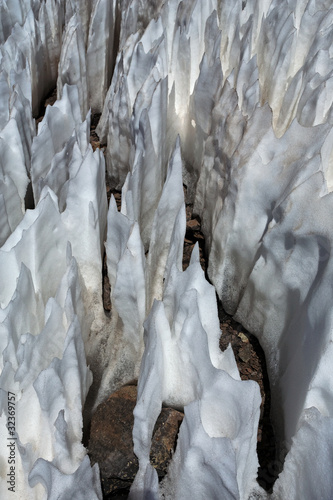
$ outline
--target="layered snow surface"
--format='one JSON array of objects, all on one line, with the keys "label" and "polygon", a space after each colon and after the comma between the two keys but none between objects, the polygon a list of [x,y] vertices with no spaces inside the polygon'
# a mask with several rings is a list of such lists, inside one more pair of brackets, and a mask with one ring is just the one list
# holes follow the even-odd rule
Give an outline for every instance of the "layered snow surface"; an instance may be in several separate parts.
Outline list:
[{"label": "layered snow surface", "polygon": [[[24,0],[0,0],[0,499],[41,500],[102,500],[98,466],[92,467],[82,442],[83,428],[100,402],[124,384],[138,377],[138,392],[133,433],[134,450],[139,459],[139,470],[130,491],[131,499],[214,499],[333,500],[333,287],[333,10],[331,0]],[[257,433],[261,401],[259,387],[254,381],[241,381],[231,347],[220,352],[216,292],[226,310],[258,338],[265,352],[272,397],[272,418],[277,440],[277,465],[284,466],[270,494],[257,484]],[[153,427],[164,404],[185,410],[168,473],[161,483],[149,459]],[[186,227],[185,202],[194,203],[194,212],[201,217],[208,259],[209,284],[201,268],[198,247],[194,248],[189,268],[182,270],[183,245]],[[111,287],[112,316],[105,315],[102,300],[102,271],[104,250]],[[91,114],[100,114],[97,132],[106,149],[93,151],[89,142]],[[120,212],[112,195],[108,208],[104,170],[113,189],[123,190]],[[56,87],[57,99],[35,128],[43,100]]]}]

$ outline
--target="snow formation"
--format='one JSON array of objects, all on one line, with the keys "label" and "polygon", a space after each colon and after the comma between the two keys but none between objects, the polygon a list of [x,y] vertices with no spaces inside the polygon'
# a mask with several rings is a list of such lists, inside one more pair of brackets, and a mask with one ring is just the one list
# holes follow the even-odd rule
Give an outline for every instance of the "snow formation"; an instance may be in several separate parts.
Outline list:
[{"label": "snow formation", "polygon": [[[333,499],[333,389],[332,366],[333,188],[333,11],[330,0],[224,0],[86,0],[1,0],[0,5],[0,275],[0,497],[8,498],[11,472],[17,498],[30,500],[79,498],[90,500],[103,498],[97,465],[92,468],[82,441],[84,418],[87,422],[99,402],[126,382],[139,378],[133,440],[140,467],[131,489],[130,498],[196,498],[304,500]],[[259,387],[254,381],[241,382],[231,347],[221,353],[215,290],[227,311],[259,338],[265,352],[272,393],[272,417],[284,466],[271,494],[264,491],[256,481],[258,462],[256,446],[260,401]],[[152,432],[163,403],[183,409],[185,416],[167,475],[161,484],[149,460]],[[200,266],[198,248],[194,248],[189,268],[182,272],[182,256],[186,224],[183,182],[187,198],[201,218],[207,251],[209,285]],[[102,299],[102,269],[105,248],[111,289],[112,317],[104,315]],[[101,113],[97,133],[106,147],[105,156],[89,144],[91,113]],[[113,196],[107,208],[105,168],[112,188],[122,189],[122,206],[119,212]],[[44,99],[56,86],[57,98],[36,128],[35,121]],[[9,394],[15,394],[15,430],[10,434],[12,415]],[[15,449],[15,469],[9,469],[10,446]]]}]

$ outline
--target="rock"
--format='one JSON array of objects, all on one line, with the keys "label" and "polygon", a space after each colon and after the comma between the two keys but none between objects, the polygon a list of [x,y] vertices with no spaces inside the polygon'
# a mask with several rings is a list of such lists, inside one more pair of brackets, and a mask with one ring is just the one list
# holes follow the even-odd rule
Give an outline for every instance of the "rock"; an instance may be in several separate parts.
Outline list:
[{"label": "rock", "polygon": [[[89,453],[92,464],[99,463],[104,497],[120,490],[129,490],[138,469],[138,461],[133,451],[132,430],[134,421],[133,412],[136,403],[137,391],[137,386],[125,386],[114,393],[103,403],[97,409],[92,418],[89,445]],[[163,408],[154,429],[151,451],[151,463],[155,467],[160,478],[164,476],[173,451],[175,447],[179,427],[183,418],[183,413],[170,408]]]},{"label": "rock", "polygon": [[150,457],[151,462],[157,471],[159,478],[162,478],[166,474],[168,465],[175,447],[178,431],[184,415],[182,413],[171,408],[162,408],[161,414],[158,418],[153,432],[153,436]]},{"label": "rock", "polygon": [[124,489],[129,488],[138,468],[138,461],[133,452],[132,434],[133,420],[133,412],[136,402],[137,387],[133,386],[126,386],[111,395],[107,401],[100,404],[92,418],[89,445],[89,453],[92,463],[98,463],[100,468],[101,477],[103,489],[105,495],[109,494],[118,489]]},{"label": "rock", "polygon": [[187,221],[187,229],[191,229],[193,231],[200,231],[201,227],[199,221],[195,219],[190,219],[192,220]]},{"label": "rock", "polygon": [[249,339],[248,338],[244,333],[240,332],[238,335],[238,337],[243,341],[241,342],[248,343],[249,343]]},{"label": "rock", "polygon": [[245,344],[239,351],[238,353],[239,357],[243,362],[247,363],[250,361],[251,357],[251,348],[250,344]]}]

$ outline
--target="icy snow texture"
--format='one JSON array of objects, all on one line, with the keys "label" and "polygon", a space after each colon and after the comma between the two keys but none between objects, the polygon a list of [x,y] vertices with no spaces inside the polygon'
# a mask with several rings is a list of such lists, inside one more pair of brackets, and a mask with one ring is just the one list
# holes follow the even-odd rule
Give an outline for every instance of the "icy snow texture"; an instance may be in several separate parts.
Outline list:
[{"label": "icy snow texture", "polygon": [[[163,301],[155,301],[145,324],[145,352],[142,363],[138,389],[138,401],[134,411],[135,421],[133,432],[134,450],[140,460],[140,469],[131,490],[131,497],[140,498],[153,493],[158,497],[157,474],[148,461],[152,432],[163,403],[180,408],[185,407],[185,419],[181,427],[178,447],[163,486],[167,498],[210,497],[214,489],[221,492],[231,488],[236,497],[246,498],[254,487],[258,463],[256,455],[256,438],[254,430],[258,426],[260,398],[258,385],[250,381],[241,383],[232,351],[230,347],[222,354],[219,350],[219,325],[213,287],[206,282],[200,265],[197,247],[193,253],[190,265],[184,273],[178,270],[175,263],[168,273]],[[202,466],[209,463],[207,472],[212,467],[216,468],[219,479],[210,485],[210,476],[203,482],[193,483],[193,474],[197,477],[197,468],[204,477]],[[226,453],[228,458],[220,461]],[[238,394],[238,398],[234,399],[234,392]]]},{"label": "icy snow texture", "polygon": [[[131,492],[132,497],[199,498],[265,498],[298,500],[333,497],[332,468],[332,259],[332,74],[333,9],[329,0],[286,0],[230,1],[58,0],[3,0],[0,4],[0,228],[1,470],[6,470],[7,390],[16,392],[18,498],[101,498],[97,467],[92,469],[82,443],[82,411],[90,385],[85,417],[109,392],[138,376],[142,356],[133,438],[141,466]],[[265,351],[272,392],[274,422],[280,444],[279,459],[287,452],[283,470],[270,496],[256,485],[256,435],[260,398],[255,382],[240,382],[231,347],[222,354],[218,348],[219,331],[214,288],[205,281],[195,247],[188,270],[181,272],[185,221],[183,181],[187,187],[187,198],[201,217],[209,259],[208,274],[226,309],[257,335]],[[161,486],[148,458],[152,431],[163,402],[184,408],[185,416],[169,471]],[[103,113],[96,131],[106,145],[106,166],[111,185],[123,191],[121,213],[112,197],[107,215],[103,155],[89,146],[90,110]],[[105,317],[102,306],[101,270],[105,238],[112,307],[112,318]],[[36,135],[34,121],[43,100],[57,83],[58,101],[47,110]],[[0,479],[1,497],[8,495],[4,474]],[[308,449],[314,450],[316,462],[309,457]]]},{"label": "icy snow texture", "polygon": [[[29,270],[23,262],[15,291],[12,299],[2,311],[1,337],[4,344],[0,379],[1,391],[1,457],[8,457],[7,404],[7,390],[16,394],[15,418],[17,445],[15,468],[17,497],[26,499],[45,498],[45,490],[39,485],[32,490],[38,476],[40,482],[58,493],[58,498],[66,498],[66,490],[75,491],[78,471],[87,467],[86,451],[81,443],[82,437],[82,407],[92,380],[92,374],[86,365],[83,338],[89,330],[83,305],[76,262],[68,246],[66,263],[66,251],[62,251],[65,262],[61,263],[64,271],[56,276],[49,276],[49,281],[42,283],[36,279],[47,275],[47,270],[40,267]],[[51,221],[56,222],[56,210],[55,201],[48,193],[36,208],[40,215],[25,231],[25,235],[33,232],[33,226],[39,225],[39,230]],[[45,236],[44,265],[52,266],[48,259],[60,264],[53,241]],[[90,493],[85,498],[102,498],[99,484],[95,481],[94,492],[90,482]],[[6,498],[8,485],[5,477],[0,482],[1,497]],[[64,480],[55,481],[55,487],[49,477],[49,470]],[[58,242],[65,241],[59,230]],[[95,477],[99,472],[95,470],[88,473]]]},{"label": "icy snow texture", "polygon": [[[7,416],[7,390],[16,394],[16,439],[15,488],[17,498],[27,499],[46,498],[46,489],[50,498],[68,498],[68,494],[89,499],[102,497],[97,467],[91,468],[82,443],[83,407],[92,379],[92,373],[87,367],[88,345],[92,324],[102,309],[100,276],[107,210],[104,174],[104,160],[101,152],[93,153],[89,142],[90,116],[83,122],[78,95],[78,88],[64,87],[64,99],[48,110],[36,136],[32,112],[37,113],[42,99],[54,86],[58,71],[65,6],[52,0],[24,11],[24,2],[9,2],[13,11],[21,5],[23,14],[19,22],[13,13],[12,21],[16,22],[1,48],[1,173],[1,354],[1,455],[3,476],[0,481],[1,498],[8,496],[7,471],[8,444]],[[24,210],[33,203],[28,187],[31,178],[36,209]],[[84,479],[80,484],[76,483],[81,475]],[[87,311],[95,311],[95,319]]]}]

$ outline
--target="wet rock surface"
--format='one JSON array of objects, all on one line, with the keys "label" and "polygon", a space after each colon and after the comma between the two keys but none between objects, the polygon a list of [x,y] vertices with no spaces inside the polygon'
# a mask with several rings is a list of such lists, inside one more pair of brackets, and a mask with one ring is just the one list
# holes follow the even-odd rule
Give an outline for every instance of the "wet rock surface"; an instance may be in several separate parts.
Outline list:
[{"label": "wet rock surface", "polygon": [[[133,411],[136,403],[137,391],[137,386],[125,386],[114,393],[103,403],[97,409],[92,418],[89,445],[89,453],[92,464],[99,463],[104,499],[125,498],[133,481],[138,469],[138,461],[133,451],[132,432],[134,421]],[[160,479],[164,476],[176,444],[179,427],[183,418],[183,413],[170,408],[163,408],[154,429],[151,451],[151,463],[155,467]]]}]

